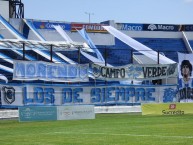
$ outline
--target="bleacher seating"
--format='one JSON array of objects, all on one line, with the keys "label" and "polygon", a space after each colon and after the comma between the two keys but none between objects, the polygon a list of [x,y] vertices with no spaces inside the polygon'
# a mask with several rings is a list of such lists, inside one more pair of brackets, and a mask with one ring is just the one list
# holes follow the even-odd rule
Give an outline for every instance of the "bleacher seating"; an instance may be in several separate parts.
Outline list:
[{"label": "bleacher seating", "polygon": [[[18,55],[14,52],[8,49],[6,50],[7,49],[2,49],[1,51],[0,49],[0,53],[5,54],[3,55],[9,56],[11,59],[20,60],[23,58],[19,55]],[[6,57],[5,59],[7,59]]]},{"label": "bleacher seating", "polygon": [[[154,50],[164,54],[167,57],[177,62],[178,60],[177,56],[177,52],[187,52],[186,46],[185,45],[182,39],[172,38],[135,38],[135,40]],[[125,49],[132,49],[131,47],[122,42],[116,38],[115,39],[115,46],[116,48]],[[124,59],[124,55],[123,54],[122,59]]]},{"label": "bleacher seating", "polygon": [[193,49],[193,40],[190,40],[189,43],[192,49]]},{"label": "bleacher seating", "polygon": [[47,59],[39,54],[38,54],[35,52],[31,50],[26,50],[25,53],[30,56],[36,59],[37,60],[44,61],[48,62],[49,61],[51,61]]},{"label": "bleacher seating", "polygon": [[99,50],[105,59],[106,56],[106,59],[107,63],[112,65],[115,66],[121,66],[126,65],[130,63],[131,63],[131,50],[127,49],[118,48],[117,46],[117,48],[114,46],[108,46],[110,47],[104,46],[97,46],[98,50]]},{"label": "bleacher seating", "polygon": [[[105,62],[114,66],[121,66],[129,64],[133,62],[131,55],[137,51],[129,46],[118,39],[107,33],[89,33],[98,50],[100,51],[103,57],[107,61]],[[182,38],[155,38],[154,35],[151,39],[151,34],[150,32],[148,38],[142,36],[138,37],[131,37],[139,42],[152,49],[155,51],[159,51],[159,53],[164,55],[169,58],[177,62],[178,60],[177,52],[187,52],[185,44]],[[84,63],[88,63],[92,61],[83,55],[77,50],[73,51],[60,51],[60,53],[67,57],[75,62],[83,64]],[[50,62],[51,61],[50,50],[42,52],[47,55],[47,57],[43,56],[39,50],[39,53],[32,50],[25,50],[25,54],[31,57],[35,60]],[[47,38],[46,40],[55,41],[61,41],[63,40],[59,34],[55,30],[43,29],[38,29],[38,32],[43,36]],[[13,60],[23,60],[23,55],[22,49],[16,51],[20,51],[20,55],[14,51],[2,49],[0,52],[6,56],[8,56]],[[67,33],[72,39],[74,41],[81,42],[85,42],[81,36],[76,32],[72,32],[68,30]],[[8,39],[13,38],[7,34],[11,32],[6,31],[4,29],[0,31],[1,39]],[[52,56],[59,62],[66,62],[66,60],[58,55],[53,51]],[[0,60],[0,64],[12,68],[13,64],[2,59]],[[27,39],[33,39],[31,40],[37,39],[31,30],[30,31]],[[12,24],[17,25],[16,29],[18,29],[20,23],[16,21],[12,20]],[[94,53],[86,52],[90,55],[95,57],[98,56]],[[190,44],[193,49],[193,40],[189,40]],[[147,63],[144,60],[143,63]],[[138,57],[143,57],[139,55]],[[30,60],[29,58],[25,60]]]},{"label": "bleacher seating", "polygon": [[63,51],[59,52],[62,53],[62,54],[76,62],[82,63],[80,64],[89,63],[90,62],[88,58],[84,57],[81,53],[80,56],[80,62],[79,61],[79,51]]}]

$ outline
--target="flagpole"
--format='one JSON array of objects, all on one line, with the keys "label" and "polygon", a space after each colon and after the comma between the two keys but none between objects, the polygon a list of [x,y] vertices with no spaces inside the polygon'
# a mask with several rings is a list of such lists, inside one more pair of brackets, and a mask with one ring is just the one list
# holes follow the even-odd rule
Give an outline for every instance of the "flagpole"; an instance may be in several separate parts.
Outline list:
[{"label": "flagpole", "polygon": [[94,13],[86,12],[84,13],[87,14],[89,17],[89,24],[91,21],[91,15],[94,15]]}]

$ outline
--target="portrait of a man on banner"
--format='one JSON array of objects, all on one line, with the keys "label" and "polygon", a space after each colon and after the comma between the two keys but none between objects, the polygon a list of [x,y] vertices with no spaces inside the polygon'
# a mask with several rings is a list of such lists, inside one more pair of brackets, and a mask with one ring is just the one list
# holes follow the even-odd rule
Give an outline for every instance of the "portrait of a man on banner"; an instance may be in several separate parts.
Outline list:
[{"label": "portrait of a man on banner", "polygon": [[192,73],[193,69],[193,54],[186,54],[178,53],[179,63],[179,68],[178,66],[179,72],[179,81],[178,85],[179,90],[178,101],[181,102],[193,102],[193,77],[192,79],[193,71]]}]

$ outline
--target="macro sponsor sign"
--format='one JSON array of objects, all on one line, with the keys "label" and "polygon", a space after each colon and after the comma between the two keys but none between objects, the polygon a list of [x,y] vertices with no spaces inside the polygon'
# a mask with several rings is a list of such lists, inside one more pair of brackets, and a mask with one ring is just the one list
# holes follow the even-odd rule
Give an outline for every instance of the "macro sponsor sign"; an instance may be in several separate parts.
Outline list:
[{"label": "macro sponsor sign", "polygon": [[143,31],[143,24],[139,24],[129,23],[116,23],[116,26],[118,30],[132,31]]},{"label": "macro sponsor sign", "polygon": [[72,23],[71,26],[71,31],[75,31],[74,32],[78,30],[81,30],[83,28],[88,32],[89,32],[98,33],[96,32],[102,33],[106,33],[107,31],[101,26],[105,26],[103,24],[99,24],[91,23],[87,24],[83,23],[85,24]]},{"label": "macro sponsor sign", "polygon": [[127,80],[125,79],[131,80],[135,79],[135,80],[160,79],[172,77],[177,77],[177,63],[171,64],[160,64],[138,65],[140,64],[135,65],[131,64],[132,65],[127,65],[120,67],[110,67],[102,66],[93,63],[92,65],[91,63],[91,68],[93,75],[96,78],[94,79],[109,80]]},{"label": "macro sponsor sign", "polygon": [[193,114],[193,103],[160,103],[156,104],[157,103],[153,104],[142,104],[142,115],[178,115]]},{"label": "macro sponsor sign", "polygon": [[144,24],[143,26],[143,30],[146,31],[179,31],[179,25],[175,25],[163,24]]},{"label": "macro sponsor sign", "polygon": [[70,85],[70,86],[51,84],[53,85],[39,84],[26,84],[18,86],[16,85],[8,86],[4,85],[0,85],[1,91],[1,99],[2,103],[0,106],[10,108],[8,107],[28,106],[32,106],[30,105],[37,106],[55,106],[78,105],[119,105],[124,105],[145,103],[154,102],[156,103],[161,102],[175,102],[177,99],[177,85],[168,85],[164,86],[156,85],[150,85],[146,86],[142,85],[114,85],[92,86],[74,86]]},{"label": "macro sponsor sign", "polygon": [[179,31],[193,31],[193,25],[180,25]]},{"label": "macro sponsor sign", "polygon": [[32,23],[36,29],[43,29],[54,30],[56,29],[52,26],[54,25],[58,26],[58,25],[62,27],[64,31],[65,30],[69,30],[70,32],[71,28],[71,23],[56,22],[42,21],[32,21]]},{"label": "macro sponsor sign", "polygon": [[46,81],[65,82],[75,82],[79,81],[83,82],[88,81],[88,75],[89,65],[87,64],[73,64],[75,65],[70,64],[52,63],[40,61],[14,61],[14,67],[13,76],[13,80],[42,80]]}]

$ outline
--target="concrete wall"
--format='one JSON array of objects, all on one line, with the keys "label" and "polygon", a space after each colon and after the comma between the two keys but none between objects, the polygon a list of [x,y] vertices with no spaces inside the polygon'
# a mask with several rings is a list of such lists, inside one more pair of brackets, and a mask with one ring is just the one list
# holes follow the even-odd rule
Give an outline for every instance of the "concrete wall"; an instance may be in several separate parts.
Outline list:
[{"label": "concrete wall", "polygon": [[[141,113],[141,106],[98,106],[94,108],[96,114],[99,113]],[[0,119],[9,119],[18,118],[19,116],[19,111],[17,110],[0,110]]]},{"label": "concrete wall", "polygon": [[0,0],[0,15],[2,15],[8,22],[9,20],[9,1]]}]

